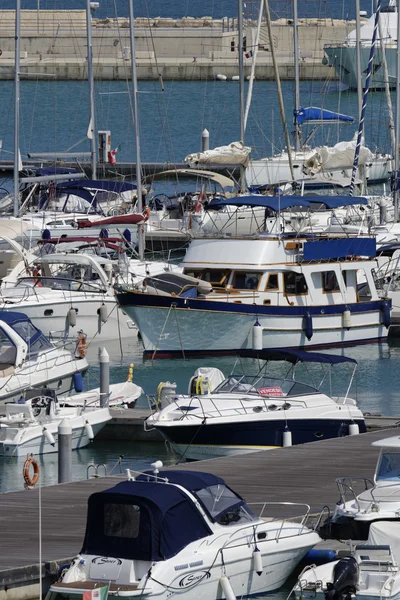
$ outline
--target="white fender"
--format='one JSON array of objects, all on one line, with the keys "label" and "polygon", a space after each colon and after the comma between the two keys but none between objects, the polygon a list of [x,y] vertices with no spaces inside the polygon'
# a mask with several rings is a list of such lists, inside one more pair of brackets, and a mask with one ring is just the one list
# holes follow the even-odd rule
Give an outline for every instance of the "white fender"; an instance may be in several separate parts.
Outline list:
[{"label": "white fender", "polygon": [[254,570],[259,576],[262,574],[263,568],[262,559],[262,555],[259,549],[258,550],[257,546],[253,552],[253,566]]},{"label": "white fender", "polygon": [[69,326],[74,327],[76,326],[77,320],[77,313],[75,309],[74,308],[70,308],[67,314],[67,315]]},{"label": "white fender", "polygon": [[50,431],[45,427],[43,429],[43,434],[49,444],[54,447],[55,445],[55,441],[54,437]]},{"label": "white fender", "polygon": [[85,423],[85,427],[86,433],[90,441],[93,441],[94,437],[94,434],[93,429],[91,424],[86,420]]},{"label": "white fender", "polygon": [[234,593],[228,577],[226,575],[222,575],[219,581],[220,583],[225,596],[226,600],[236,600],[236,597]]}]

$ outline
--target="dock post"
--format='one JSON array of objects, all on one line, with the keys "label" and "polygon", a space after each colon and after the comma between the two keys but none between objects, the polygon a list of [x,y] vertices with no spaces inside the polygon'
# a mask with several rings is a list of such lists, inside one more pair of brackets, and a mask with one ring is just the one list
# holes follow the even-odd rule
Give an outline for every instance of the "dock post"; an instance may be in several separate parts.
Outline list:
[{"label": "dock post", "polygon": [[201,147],[201,151],[204,152],[209,150],[209,131],[206,129],[204,129],[202,133]]},{"label": "dock post", "polygon": [[66,483],[72,481],[72,430],[70,422],[65,417],[58,426],[58,483]]},{"label": "dock post", "polygon": [[108,400],[109,396],[109,355],[105,347],[101,347],[99,350],[100,376],[100,405],[101,407],[105,406]]}]

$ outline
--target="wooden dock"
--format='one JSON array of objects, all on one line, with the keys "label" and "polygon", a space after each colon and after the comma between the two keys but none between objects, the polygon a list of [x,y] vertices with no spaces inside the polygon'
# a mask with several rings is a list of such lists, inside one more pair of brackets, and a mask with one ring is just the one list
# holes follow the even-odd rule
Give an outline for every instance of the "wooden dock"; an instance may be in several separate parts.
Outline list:
[{"label": "wooden dock", "polygon": [[[199,471],[208,471],[223,477],[230,486],[244,496],[248,502],[274,501],[285,501],[307,503],[311,505],[312,511],[317,512],[325,505],[333,507],[338,499],[338,493],[335,482],[335,478],[346,475],[360,476],[372,478],[379,449],[370,446],[374,440],[399,434],[399,429],[380,430],[353,437],[338,438],[297,446],[187,464],[182,464],[174,467]],[[79,553],[84,536],[88,495],[113,486],[121,476],[86,480],[74,483],[44,487],[41,491],[42,515],[42,561],[61,560]],[[39,490],[0,494],[0,526],[2,542],[0,546],[0,587],[7,571],[38,563],[39,551]]]}]

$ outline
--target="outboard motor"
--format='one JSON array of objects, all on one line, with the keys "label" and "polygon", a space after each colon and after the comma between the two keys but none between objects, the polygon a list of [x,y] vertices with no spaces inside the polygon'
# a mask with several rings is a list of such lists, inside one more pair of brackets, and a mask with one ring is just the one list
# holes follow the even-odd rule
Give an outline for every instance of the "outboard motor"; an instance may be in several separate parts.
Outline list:
[{"label": "outboard motor", "polygon": [[350,600],[352,595],[356,593],[357,589],[359,573],[358,565],[356,559],[353,557],[349,556],[341,559],[335,566],[333,572],[333,582],[327,584],[327,589],[324,595],[326,600]]}]

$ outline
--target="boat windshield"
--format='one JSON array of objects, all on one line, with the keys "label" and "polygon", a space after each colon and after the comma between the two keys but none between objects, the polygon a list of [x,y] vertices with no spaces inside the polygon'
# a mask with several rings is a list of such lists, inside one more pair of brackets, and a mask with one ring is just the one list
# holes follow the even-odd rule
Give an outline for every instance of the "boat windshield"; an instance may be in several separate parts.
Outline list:
[{"label": "boat windshield", "polygon": [[247,505],[244,500],[237,495],[228,487],[222,484],[218,484],[196,491],[195,494],[212,520],[222,525],[226,525],[250,522],[258,520],[256,516]]},{"label": "boat windshield", "polygon": [[36,276],[34,277],[24,277],[19,279],[15,287],[16,288],[28,287],[43,288],[49,288],[55,290],[74,291],[98,293],[102,293],[104,290],[97,285],[90,284],[86,282],[67,278],[62,276],[48,277]]},{"label": "boat windshield", "polygon": [[386,449],[382,451],[379,462],[377,468],[376,481],[400,481],[400,448],[398,449]]},{"label": "boat windshield", "polygon": [[272,377],[242,375],[242,376],[231,375],[216,388],[213,393],[224,393],[253,394],[258,396],[271,397],[285,397],[319,393],[318,389],[298,381],[292,379],[270,378]]}]

